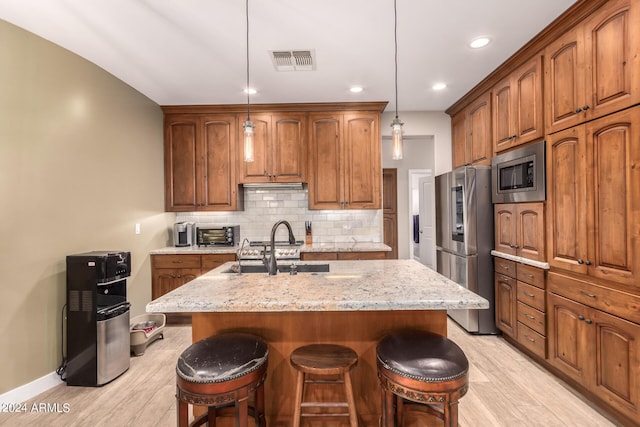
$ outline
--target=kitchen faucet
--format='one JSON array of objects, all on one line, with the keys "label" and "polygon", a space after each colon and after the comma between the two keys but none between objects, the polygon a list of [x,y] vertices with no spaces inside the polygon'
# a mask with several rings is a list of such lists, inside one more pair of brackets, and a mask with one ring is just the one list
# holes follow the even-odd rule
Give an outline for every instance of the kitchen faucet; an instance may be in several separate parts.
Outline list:
[{"label": "kitchen faucet", "polygon": [[275,223],[271,231],[270,241],[271,249],[269,260],[264,260],[268,270],[269,275],[276,275],[278,271],[276,259],[275,254],[275,235],[278,227],[283,224],[287,227],[289,235],[289,244],[294,245],[296,241],[292,231],[291,225],[285,220],[281,220]]}]

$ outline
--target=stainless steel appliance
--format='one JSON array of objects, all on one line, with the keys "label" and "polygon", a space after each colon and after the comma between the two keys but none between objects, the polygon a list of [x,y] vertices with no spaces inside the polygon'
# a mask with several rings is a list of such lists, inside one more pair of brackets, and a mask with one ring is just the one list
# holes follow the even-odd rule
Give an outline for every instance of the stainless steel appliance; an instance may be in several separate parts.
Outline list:
[{"label": "stainless steel appliance", "polygon": [[101,386],[111,381],[126,371],[130,365],[130,334],[129,330],[130,304],[127,300],[126,291],[126,277],[130,276],[131,268],[131,259],[130,252],[114,251],[96,251],[66,256],[67,278],[67,350],[66,381],[69,386]]},{"label": "stainless steel appliance", "polygon": [[491,167],[463,167],[435,177],[436,209],[436,259],[437,271],[455,282],[488,300],[491,308],[480,310],[449,310],[448,315],[470,333],[485,334],[497,333],[494,317],[494,296],[493,261],[490,252],[493,246],[493,206],[491,200]]},{"label": "stainless steel appliance", "polygon": [[[248,247],[244,247],[239,250],[238,255],[239,260],[260,260],[267,259],[271,256],[270,241],[250,241]],[[302,241],[297,241],[293,244],[289,243],[289,241],[274,241],[274,252],[276,260],[300,260],[300,249],[303,243]]]},{"label": "stainless steel appliance", "polygon": [[177,247],[183,247],[192,246],[193,244],[194,231],[193,230],[194,222],[178,222],[174,224],[173,233],[174,245]]},{"label": "stainless steel appliance", "polygon": [[196,244],[199,246],[213,246],[217,245],[228,246],[234,246],[239,245],[240,233],[240,228],[239,224],[234,226],[196,226]]},{"label": "stainless steel appliance", "polygon": [[545,141],[541,140],[496,156],[492,160],[492,203],[532,202],[537,201],[544,201],[546,197],[545,184]]}]

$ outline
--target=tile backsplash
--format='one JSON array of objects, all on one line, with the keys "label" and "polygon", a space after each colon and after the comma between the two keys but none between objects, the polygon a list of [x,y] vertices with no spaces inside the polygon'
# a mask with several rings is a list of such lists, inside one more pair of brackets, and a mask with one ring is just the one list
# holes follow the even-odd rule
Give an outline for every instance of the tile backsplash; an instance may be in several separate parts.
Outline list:
[{"label": "tile backsplash", "polygon": [[[247,238],[251,240],[269,240],[272,226],[279,220],[286,220],[291,224],[296,240],[305,240],[305,221],[312,221],[313,237],[314,243],[355,242],[382,242],[383,222],[382,210],[308,210],[308,189],[252,188],[244,188],[245,210],[230,212],[190,212],[176,214],[176,221],[189,221],[205,225],[240,225],[241,239]],[[287,237],[286,227],[279,227],[276,238],[284,241]]]}]

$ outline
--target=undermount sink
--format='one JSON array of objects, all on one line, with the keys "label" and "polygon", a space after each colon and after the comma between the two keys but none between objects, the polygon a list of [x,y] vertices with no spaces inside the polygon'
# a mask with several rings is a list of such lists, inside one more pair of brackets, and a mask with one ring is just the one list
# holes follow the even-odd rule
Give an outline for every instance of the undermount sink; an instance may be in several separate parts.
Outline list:
[{"label": "undermount sink", "polygon": [[[282,263],[277,266],[279,273],[291,274],[302,273],[311,273],[330,272],[329,264],[300,264]],[[268,273],[267,266],[262,264],[251,264],[247,265],[235,265],[231,268],[222,272],[224,273]]]}]

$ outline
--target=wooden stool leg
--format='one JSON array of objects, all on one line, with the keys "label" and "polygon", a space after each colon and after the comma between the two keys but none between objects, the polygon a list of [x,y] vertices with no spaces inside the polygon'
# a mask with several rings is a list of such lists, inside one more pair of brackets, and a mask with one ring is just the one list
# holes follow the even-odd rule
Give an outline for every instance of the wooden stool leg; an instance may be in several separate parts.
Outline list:
[{"label": "wooden stool leg", "polygon": [[211,407],[208,407],[208,417],[207,424],[208,422],[208,427],[216,427],[216,418],[217,416],[216,409],[217,408],[209,406]]},{"label": "wooden stool leg", "polygon": [[302,371],[298,371],[297,376],[297,381],[295,395],[294,406],[293,423],[293,427],[300,427],[301,409],[302,399],[303,395],[304,381],[304,375],[305,375]]},{"label": "wooden stool leg", "polygon": [[394,422],[394,401],[395,395],[388,390],[382,389],[382,427],[395,427]]},{"label": "wooden stool leg", "polygon": [[403,424],[404,410],[404,399],[401,397],[396,396],[394,397],[395,401],[395,421],[397,426],[402,426]]},{"label": "wooden stool leg", "polygon": [[454,401],[444,405],[444,423],[445,427],[458,427],[458,401]]},{"label": "wooden stool leg", "polygon": [[344,382],[345,390],[348,406],[349,415],[350,423],[350,427],[358,427],[358,421],[356,411],[355,402],[353,394],[352,384],[350,374],[349,372],[344,372]]},{"label": "wooden stool leg", "polygon": [[258,388],[255,393],[255,408],[254,410],[256,422],[256,427],[266,427],[265,408],[264,385],[265,384],[261,384]]},{"label": "wooden stool leg", "polygon": [[187,403],[181,400],[176,396],[177,406],[177,423],[178,427],[188,427],[189,421],[189,407]]},{"label": "wooden stool leg", "polygon": [[248,400],[245,398],[236,402],[236,425],[240,427],[248,427]]}]

